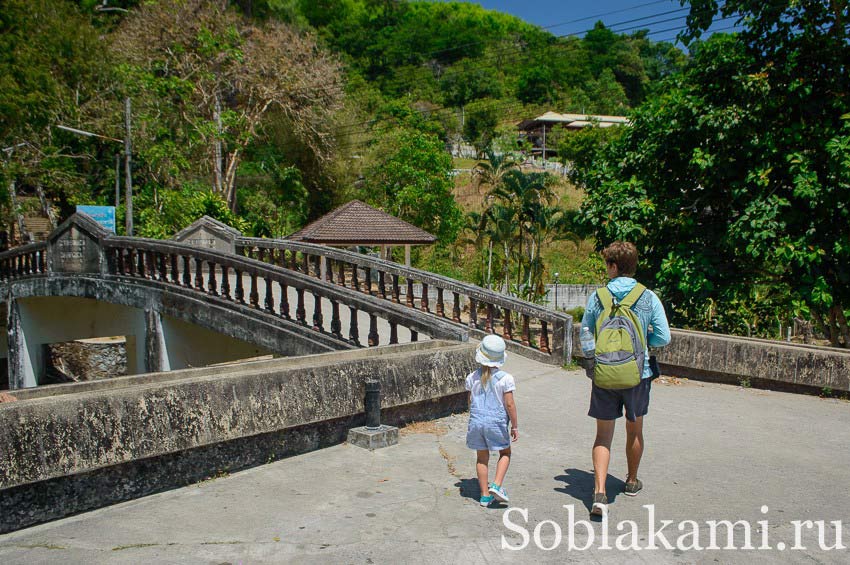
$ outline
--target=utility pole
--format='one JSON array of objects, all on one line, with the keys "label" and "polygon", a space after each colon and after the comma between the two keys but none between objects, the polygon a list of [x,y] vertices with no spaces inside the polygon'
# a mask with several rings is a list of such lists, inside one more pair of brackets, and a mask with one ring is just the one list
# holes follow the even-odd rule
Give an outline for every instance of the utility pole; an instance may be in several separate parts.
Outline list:
[{"label": "utility pole", "polygon": [[120,153],[116,153],[115,156],[115,205],[116,211],[119,207],[120,203]]},{"label": "utility pole", "polygon": [[216,136],[214,146],[214,185],[215,191],[219,194],[223,194],[222,161],[222,125],[220,101],[218,92],[216,92],[215,97],[214,119],[216,123]]},{"label": "utility pole", "polygon": [[125,137],[124,141],[125,151],[125,204],[126,208],[125,213],[125,236],[133,236],[133,213],[132,190],[131,165],[131,102],[129,96],[125,100]]}]

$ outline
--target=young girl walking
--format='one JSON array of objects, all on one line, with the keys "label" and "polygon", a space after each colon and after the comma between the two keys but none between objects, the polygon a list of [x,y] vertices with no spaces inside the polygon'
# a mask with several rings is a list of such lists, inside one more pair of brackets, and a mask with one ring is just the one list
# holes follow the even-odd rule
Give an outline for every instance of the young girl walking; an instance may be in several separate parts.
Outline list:
[{"label": "young girl walking", "polygon": [[[506,344],[501,337],[494,335],[487,335],[477,347],[475,359],[481,366],[466,377],[466,388],[469,392],[470,412],[467,436],[467,446],[477,452],[476,472],[481,491],[480,506],[487,507],[494,499],[503,502],[508,502],[509,498],[503,482],[510,463],[511,453],[510,443],[519,439],[517,413],[512,391],[516,388],[513,376],[499,369],[504,364],[506,357]],[[493,483],[488,482],[488,467],[490,451],[499,451],[499,458]]]}]

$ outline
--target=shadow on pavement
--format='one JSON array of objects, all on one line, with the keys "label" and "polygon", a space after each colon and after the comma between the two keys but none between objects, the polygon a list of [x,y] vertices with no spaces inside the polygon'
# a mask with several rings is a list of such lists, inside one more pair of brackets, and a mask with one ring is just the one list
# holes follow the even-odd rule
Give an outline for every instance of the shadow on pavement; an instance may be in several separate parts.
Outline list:
[{"label": "shadow on pavement", "polygon": [[[554,490],[564,493],[583,503],[589,512],[592,504],[592,497],[594,489],[594,475],[592,471],[587,471],[573,468],[565,469],[565,474],[556,476],[553,478],[565,484],[554,489]],[[608,474],[606,481],[606,492],[608,496],[609,504],[613,504],[618,494],[622,492],[625,486],[625,482]]]},{"label": "shadow on pavement", "polygon": [[480,496],[480,490],[477,478],[469,478],[467,479],[462,479],[453,485],[459,488],[459,493],[462,497],[471,499],[478,503]]}]

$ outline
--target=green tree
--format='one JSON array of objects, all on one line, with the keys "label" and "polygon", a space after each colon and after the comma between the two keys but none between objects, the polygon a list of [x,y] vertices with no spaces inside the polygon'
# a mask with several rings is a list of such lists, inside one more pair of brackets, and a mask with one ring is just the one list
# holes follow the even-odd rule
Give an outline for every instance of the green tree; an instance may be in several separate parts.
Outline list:
[{"label": "green tree", "polygon": [[407,128],[401,128],[389,132],[382,137],[373,151],[373,163],[365,172],[367,193],[363,197],[371,203],[435,235],[441,244],[453,243],[463,223],[462,214],[452,194],[453,182],[451,174],[452,165],[450,155],[445,151],[443,143],[436,136]]},{"label": "green tree", "polygon": [[496,128],[498,125],[498,117],[496,107],[493,100],[484,99],[475,101],[467,105],[463,130],[464,136],[476,149],[480,155],[489,149],[495,136]]},{"label": "green tree", "polygon": [[[585,220],[601,245],[618,238],[632,239],[644,250],[646,262],[671,306],[674,322],[704,326],[714,303],[721,309],[753,300],[755,289],[768,288],[776,309],[800,304],[819,322],[834,344],[850,344],[844,310],[850,305],[850,232],[826,226],[846,226],[850,217],[850,185],[847,181],[847,127],[850,45],[847,40],[847,3],[729,1],[721,10],[743,13],[745,28],[739,35],[715,35],[693,48],[694,57],[684,74],[670,82],[667,91],[634,112],[632,125],[582,178],[589,190],[583,209]],[[692,2],[690,37],[698,34],[710,20],[711,2]],[[744,321],[738,323],[722,329],[740,331]]]}]

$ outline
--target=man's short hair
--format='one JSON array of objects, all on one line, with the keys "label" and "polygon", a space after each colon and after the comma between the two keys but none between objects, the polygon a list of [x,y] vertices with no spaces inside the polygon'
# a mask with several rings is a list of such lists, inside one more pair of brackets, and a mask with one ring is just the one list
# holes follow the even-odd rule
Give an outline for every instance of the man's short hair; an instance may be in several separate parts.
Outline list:
[{"label": "man's short hair", "polygon": [[635,275],[638,261],[638,252],[636,247],[632,242],[616,241],[607,246],[601,253],[606,263],[613,263],[617,265],[618,269],[618,275],[632,277]]}]

